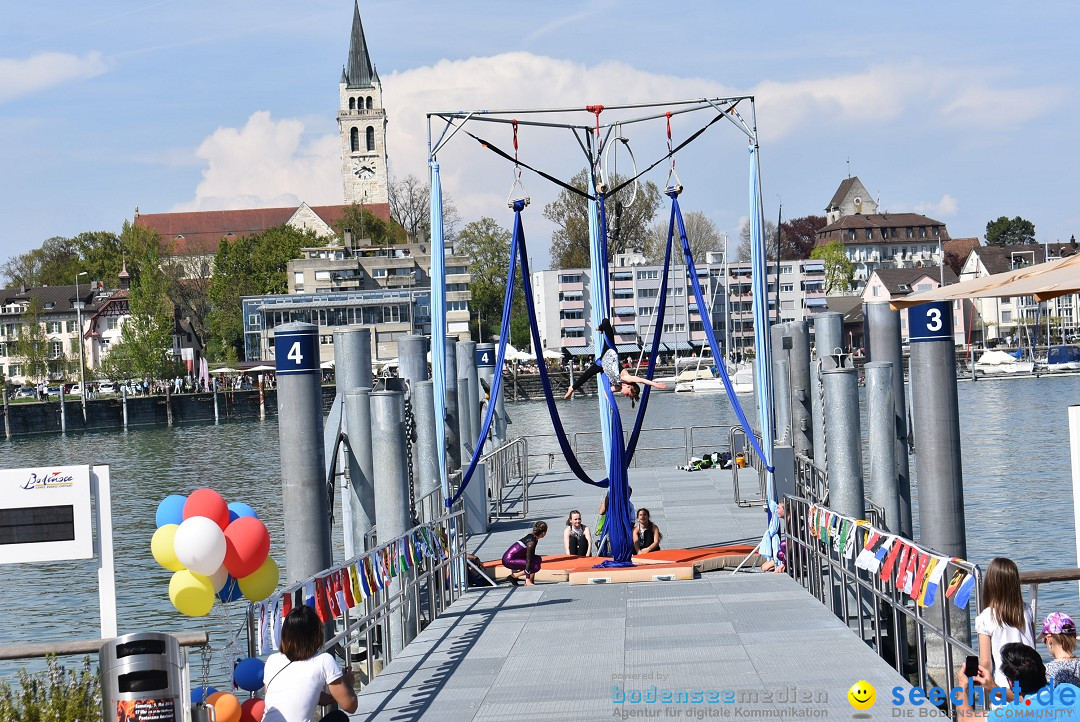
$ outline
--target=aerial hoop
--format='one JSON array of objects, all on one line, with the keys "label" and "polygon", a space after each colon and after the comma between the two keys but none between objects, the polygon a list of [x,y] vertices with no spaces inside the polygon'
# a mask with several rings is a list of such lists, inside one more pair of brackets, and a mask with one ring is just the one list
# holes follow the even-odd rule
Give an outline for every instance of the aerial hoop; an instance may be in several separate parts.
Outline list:
[{"label": "aerial hoop", "polygon": [[[630,208],[633,204],[636,198],[638,190],[638,168],[635,157],[628,138],[622,135],[621,128],[621,124],[615,124],[615,134],[608,146],[605,152],[604,163],[604,168],[611,168],[611,150],[616,147],[620,141],[625,147],[630,157],[633,167],[633,187],[629,201],[622,206],[623,210]],[[617,150],[615,158],[617,169]],[[614,178],[615,172],[612,168],[612,175]]]}]

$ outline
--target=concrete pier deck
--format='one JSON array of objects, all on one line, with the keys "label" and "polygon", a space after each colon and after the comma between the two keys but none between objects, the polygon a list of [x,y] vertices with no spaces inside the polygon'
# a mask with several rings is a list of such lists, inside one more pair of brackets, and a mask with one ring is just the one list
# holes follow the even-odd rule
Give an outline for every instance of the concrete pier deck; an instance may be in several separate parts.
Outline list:
[{"label": "concrete pier deck", "polygon": [[[893,717],[892,688],[910,686],[828,610],[786,575],[751,572],[734,575],[720,570],[694,580],[591,586],[556,584],[471,590],[428,627],[361,693],[355,720],[548,720],[745,717],[767,719]],[[758,541],[765,522],[761,507],[741,508],[733,500],[730,472],[633,469],[630,476],[635,505],[648,508],[664,534],[663,547],[675,548]],[[483,559],[495,558],[536,519],[548,520],[551,530],[539,552],[561,554],[563,523],[570,508],[580,508],[587,523],[593,523],[602,492],[565,475],[542,475],[531,485],[529,520],[497,522],[486,536],[473,539],[469,547]],[[858,680],[868,681],[877,691],[876,705],[864,713],[852,708],[846,693]]]}]

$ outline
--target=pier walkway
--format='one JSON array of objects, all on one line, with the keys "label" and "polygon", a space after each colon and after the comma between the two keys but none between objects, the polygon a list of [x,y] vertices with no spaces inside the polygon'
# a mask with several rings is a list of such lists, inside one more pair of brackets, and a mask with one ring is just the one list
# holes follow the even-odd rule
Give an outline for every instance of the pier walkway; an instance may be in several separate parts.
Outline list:
[{"label": "pier walkway", "polygon": [[[852,714],[880,720],[895,715],[891,689],[910,685],[835,617],[786,574],[714,572],[686,581],[599,585],[544,584],[471,590],[428,627],[361,692],[356,720],[560,720],[743,717],[762,719],[851,718]],[[764,527],[764,511],[734,504],[730,471],[689,472],[645,468],[629,470],[635,506],[648,508],[664,535],[662,549],[757,542]],[[530,518],[493,523],[490,534],[472,539],[468,547],[482,559],[495,559],[536,520],[546,520],[551,530],[538,549],[543,554],[561,554],[563,525],[570,508],[581,509],[585,523],[594,523],[602,492],[565,474],[543,474],[530,485]],[[876,688],[877,702],[861,714],[848,703],[848,688],[861,679]],[[753,471],[739,477],[746,493],[751,485]]]}]

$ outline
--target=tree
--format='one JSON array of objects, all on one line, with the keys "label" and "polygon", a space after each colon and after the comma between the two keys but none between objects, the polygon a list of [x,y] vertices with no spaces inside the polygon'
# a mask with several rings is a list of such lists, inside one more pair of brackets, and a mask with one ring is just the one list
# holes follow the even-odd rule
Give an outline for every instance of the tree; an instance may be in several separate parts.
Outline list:
[{"label": "tree", "polygon": [[13,345],[13,355],[18,358],[23,366],[23,376],[37,380],[44,380],[48,377],[51,352],[51,342],[41,322],[41,316],[44,310],[43,302],[36,296],[32,296],[22,315],[18,335]]},{"label": "tree", "polygon": [[[628,185],[606,201],[609,236],[608,249],[610,263],[616,255],[630,248],[645,249],[650,233],[649,227],[660,205],[661,193],[653,182],[638,183],[636,194],[630,204],[634,184]],[[590,266],[588,206],[588,199],[564,189],[555,200],[544,207],[544,216],[558,226],[552,236],[550,251],[553,267],[558,268],[581,268]],[[574,176],[568,184],[584,192],[589,188],[589,174],[586,168]],[[613,187],[622,183],[624,179],[616,175],[610,182]]]},{"label": "tree", "polygon": [[825,270],[825,289],[827,293],[837,292],[843,293],[851,290],[853,286],[854,265],[847,257],[844,244],[837,240],[833,240],[824,246],[815,248],[811,254],[811,258],[824,260]]},{"label": "tree", "polygon": [[115,288],[118,284],[118,276],[122,268],[124,257],[123,243],[117,234],[106,231],[89,231],[78,234],[72,241],[81,258],[81,270],[87,272],[89,280],[101,280],[108,288]]},{"label": "tree", "polygon": [[[368,208],[353,203],[346,208],[339,220],[333,224],[339,239],[344,239],[344,231],[349,228],[354,238],[357,242],[362,239],[373,245],[380,246],[402,244],[407,241],[405,230],[395,221],[386,222],[372,214]],[[319,246],[324,243],[318,242]]]},{"label": "tree", "polygon": [[181,315],[190,319],[194,331],[201,341],[207,338],[207,319],[212,309],[210,299],[211,265],[199,257],[172,256],[163,260],[162,267],[168,282],[168,296],[180,310]]},{"label": "tree", "polygon": [[816,233],[827,224],[825,216],[809,215],[781,223],[780,246],[779,255],[781,260],[798,260],[810,258],[816,244]]},{"label": "tree", "polygon": [[[388,191],[388,195],[391,217],[399,223],[405,231],[409,242],[422,243],[430,237],[430,208],[431,202],[429,182],[410,175],[402,179],[392,179]],[[444,237],[449,240],[455,237],[460,218],[456,207],[444,189],[442,195]]]},{"label": "tree", "polygon": [[171,375],[175,308],[168,295],[168,279],[161,267],[162,252],[160,238],[155,231],[125,221],[121,236],[121,240],[130,260],[131,284],[129,290],[129,315],[122,328],[123,353],[128,353],[136,375],[156,379],[166,378]]},{"label": "tree", "polygon": [[997,219],[987,223],[985,237],[987,244],[1000,246],[1035,243],[1035,227],[1031,222],[1018,216],[1010,220],[1006,216],[1002,216]]},{"label": "tree", "polygon": [[[684,214],[684,223],[691,252],[696,262],[704,262],[706,253],[710,251],[723,250],[725,238],[713,221],[700,211],[690,211]],[[661,221],[651,225],[644,252],[650,263],[662,264],[669,228],[669,222]],[[681,248],[677,230],[676,228],[672,252],[676,259],[681,258]]]},{"label": "tree", "polygon": [[[749,262],[751,258],[750,233],[750,227],[749,220],[744,220],[740,228],[740,243],[737,254],[738,261],[743,262]],[[777,260],[777,240],[776,225],[770,221],[765,221],[764,230],[766,253],[767,260]]]},{"label": "tree", "polygon": [[41,247],[11,258],[0,268],[10,285],[28,288],[73,284],[75,276],[81,269],[81,260],[72,239],[57,236],[46,240]]},{"label": "tree", "polygon": [[[455,241],[455,252],[469,259],[470,285],[471,299],[469,304],[473,318],[472,325],[474,337],[481,341],[481,323],[490,333],[496,333],[501,321],[509,268],[509,258],[512,234],[490,217],[484,217],[463,226]],[[520,269],[514,269],[516,281],[512,310],[510,339],[513,344],[520,347],[528,344],[529,328],[525,311],[525,300],[520,279]]]},{"label": "tree", "polygon": [[243,323],[240,300],[244,296],[286,293],[288,288],[286,272],[288,262],[300,256],[301,248],[321,245],[323,241],[310,232],[303,232],[289,226],[281,226],[232,240],[223,240],[215,257],[214,272],[209,284],[209,312],[206,319],[208,355],[217,360],[237,360],[243,352]]}]

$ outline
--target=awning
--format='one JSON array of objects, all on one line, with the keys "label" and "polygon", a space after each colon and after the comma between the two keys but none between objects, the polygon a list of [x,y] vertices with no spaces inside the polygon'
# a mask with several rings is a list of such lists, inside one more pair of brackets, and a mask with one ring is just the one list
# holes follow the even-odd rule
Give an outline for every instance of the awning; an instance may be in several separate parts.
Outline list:
[{"label": "awning", "polygon": [[697,312],[698,310],[698,306],[696,302],[692,303],[689,303],[687,309],[691,312]]},{"label": "awning", "polygon": [[592,346],[585,345],[587,346],[578,346],[566,348],[573,356],[592,356],[594,353]]},{"label": "awning", "polygon": [[637,310],[632,306],[623,306],[621,307],[617,307],[614,309],[615,315],[620,316],[626,316],[635,315]]},{"label": "awning", "polygon": [[689,351],[693,349],[692,345],[688,342],[684,341],[681,341],[674,344],[669,343],[668,346],[672,348],[677,351]]},{"label": "awning", "polygon": [[624,353],[637,353],[642,349],[636,344],[617,344],[617,352],[621,354]]},{"label": "awning", "polygon": [[823,297],[811,297],[805,299],[805,304],[807,308],[824,307],[828,305],[827,299]]},{"label": "awning", "polygon": [[637,331],[636,327],[632,323],[627,325],[616,325],[614,328],[616,335],[636,335]]},{"label": "awning", "polygon": [[1040,302],[1061,296],[1080,292],[1080,253],[1068,257],[1007,272],[980,277],[889,301],[894,310],[929,302],[976,298],[994,298],[1032,295]]},{"label": "awning", "polygon": [[825,271],[823,262],[819,263],[810,263],[804,262],[803,267],[803,272],[821,272]]}]

